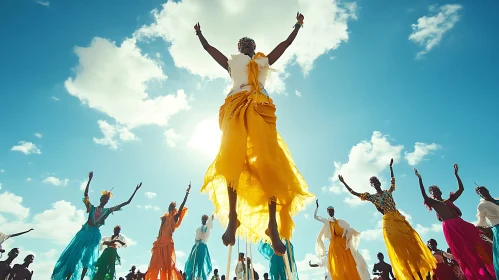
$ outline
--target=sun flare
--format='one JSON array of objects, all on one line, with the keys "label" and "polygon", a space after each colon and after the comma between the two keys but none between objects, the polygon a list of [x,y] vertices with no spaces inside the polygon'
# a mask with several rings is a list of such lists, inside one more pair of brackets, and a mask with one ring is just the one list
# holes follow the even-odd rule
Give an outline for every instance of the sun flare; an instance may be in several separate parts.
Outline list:
[{"label": "sun flare", "polygon": [[209,156],[215,156],[218,152],[221,140],[221,136],[222,134],[219,128],[218,121],[215,119],[204,119],[196,125],[190,141],[188,142],[188,146],[194,148],[203,153]]}]

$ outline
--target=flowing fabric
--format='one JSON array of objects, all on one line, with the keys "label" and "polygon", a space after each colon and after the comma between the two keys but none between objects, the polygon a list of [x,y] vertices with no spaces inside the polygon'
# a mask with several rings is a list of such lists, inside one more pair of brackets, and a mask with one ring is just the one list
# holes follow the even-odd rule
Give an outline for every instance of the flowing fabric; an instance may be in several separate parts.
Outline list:
[{"label": "flowing fabric", "polygon": [[[270,280],[286,280],[286,270],[284,261],[283,256],[279,256],[275,254],[273,248],[269,243],[261,241],[258,248],[260,254],[270,261],[269,270]],[[292,280],[299,280],[297,271],[297,267],[294,256],[294,251],[292,243],[285,241],[285,244],[287,248],[288,260],[292,270],[293,278]]]},{"label": "flowing fabric", "polygon": [[87,275],[91,280],[95,273],[95,264],[99,255],[99,244],[101,240],[101,235],[99,227],[105,224],[106,218],[112,213],[121,209],[115,207],[109,208],[97,208],[90,203],[88,196],[85,196],[83,201],[89,214],[87,222],[75,236],[62,253],[55,265],[51,278],[51,280],[66,280],[67,276],[71,274],[70,280],[75,280],[80,279],[82,270],[83,268],[87,268]]},{"label": "flowing fabric", "polygon": [[393,211],[384,214],[382,221],[384,238],[394,274],[396,279],[419,279],[418,272],[424,277],[429,273],[433,274],[432,270],[436,268],[436,261],[432,253],[423,242],[418,234],[411,226],[399,211]]},{"label": "flowing fabric", "polygon": [[290,241],[294,225],[292,218],[312,200],[313,196],[309,191],[304,179],[297,169],[287,146],[277,131],[276,126],[276,108],[272,99],[263,93],[262,85],[265,74],[269,69],[268,60],[262,53],[258,53],[252,59],[242,54],[233,57],[229,61],[230,72],[234,83],[234,88],[246,89],[228,96],[219,111],[219,125],[222,132],[221,145],[217,156],[207,171],[201,191],[209,194],[209,199],[213,202],[217,216],[224,227],[228,225],[229,207],[227,189],[228,185],[237,192],[237,211],[240,224],[236,234],[256,243],[261,239],[269,240],[265,233],[269,219],[269,201],[275,198],[278,213],[277,217],[278,229],[281,237]]},{"label": "flowing fabric", "polygon": [[456,276],[452,267],[445,261],[444,256],[453,259],[453,256],[449,254],[442,251],[438,251],[434,253],[435,258],[437,261],[437,267],[433,270],[434,274],[433,280],[459,280],[457,276]]},{"label": "flowing fabric", "polygon": [[480,238],[480,234],[477,228],[472,224],[467,222],[460,218],[454,218],[443,221],[443,233],[455,259],[458,263],[464,274],[467,278],[475,280],[496,279],[494,269],[492,258],[492,252],[490,246],[487,242]]},{"label": "flowing fabric", "polygon": [[493,237],[493,259],[496,276],[499,275],[499,225],[495,225],[497,226],[492,227]]},{"label": "flowing fabric", "polygon": [[153,243],[152,254],[148,270],[145,276],[145,280],[157,280],[159,275],[159,280],[182,280],[182,276],[176,266],[176,257],[172,233],[180,226],[188,209],[184,207],[179,214],[177,222],[175,222],[174,218],[177,213],[177,211],[165,214],[162,218],[162,224],[159,235],[156,241]]},{"label": "flowing fabric", "polygon": [[184,271],[186,274],[186,280],[199,279],[208,279],[208,275],[212,272],[212,264],[210,256],[207,245],[203,243],[199,242],[193,246],[189,256],[188,260],[185,265]]},{"label": "flowing fabric", "polygon": [[109,247],[105,249],[97,261],[96,264],[97,271],[94,276],[93,280],[113,280],[116,278],[115,273],[115,266],[121,264],[120,257],[117,252],[116,248]]}]

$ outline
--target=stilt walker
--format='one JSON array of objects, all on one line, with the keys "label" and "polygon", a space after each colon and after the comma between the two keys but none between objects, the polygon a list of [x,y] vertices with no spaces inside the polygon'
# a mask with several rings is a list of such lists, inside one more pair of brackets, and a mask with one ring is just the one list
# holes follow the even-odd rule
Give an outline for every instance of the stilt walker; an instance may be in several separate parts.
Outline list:
[{"label": "stilt walker", "polygon": [[100,227],[105,224],[105,220],[110,214],[120,210],[131,202],[134,196],[143,183],[138,184],[130,198],[125,202],[110,208],[104,208],[112,196],[111,191],[102,191],[100,200],[100,204],[96,207],[89,200],[88,194],[90,183],[93,177],[93,172],[90,172],[88,182],[85,189],[83,202],[89,215],[87,221],[65,249],[57,261],[50,280],[71,280],[82,279],[87,275],[91,280],[95,272],[95,265],[98,258],[99,250],[99,246],[101,239]]},{"label": "stilt walker", "polygon": [[191,186],[190,183],[183,201],[178,210],[176,208],[176,202],[171,202],[168,209],[168,213],[165,213],[161,218],[161,224],[157,240],[153,243],[152,254],[148,270],[145,276],[145,280],[158,280],[158,273],[160,280],[182,280],[182,276],[176,266],[176,257],[173,239],[173,233],[181,224],[187,212],[187,208],[184,207],[190,191]]},{"label": "stilt walker", "polygon": [[298,171],[287,147],[276,128],[276,107],[264,88],[269,69],[293,42],[303,24],[304,16],[298,12],[296,16],[297,21],[290,35],[266,56],[262,53],[255,53],[255,41],[246,37],[239,40],[238,46],[239,54],[228,58],[207,42],[202,33],[198,22],[194,28],[203,47],[212,57],[219,64],[228,72],[233,81],[233,87],[219,111],[219,123],[222,135],[219,153],[207,171],[201,191],[208,194],[215,207],[217,216],[226,230],[222,237],[225,246],[234,245],[236,241],[236,233],[251,242],[257,242],[263,239],[269,239],[276,253],[281,255],[285,253],[286,248],[281,239],[291,240],[294,225],[292,217],[305,207],[313,198],[302,176]]},{"label": "stilt walker", "polygon": [[477,186],[476,192],[481,198],[480,202],[477,208],[478,211],[477,216],[479,219],[476,227],[485,228],[491,228],[493,235],[493,260],[496,277],[499,276],[499,199],[496,199],[491,196],[488,189],[483,186]]},{"label": "stilt walker", "polygon": [[[119,226],[114,227],[114,232],[112,236],[105,237],[101,240],[100,251],[104,250],[100,257],[97,261],[95,266],[97,270],[93,280],[115,280],[115,266],[121,264],[121,260],[118,254],[117,249],[126,247],[125,238],[121,234],[121,227]],[[106,248],[104,249],[104,245]]]},{"label": "stilt walker", "polygon": [[195,244],[192,249],[184,268],[184,272],[186,273],[186,280],[201,279],[208,279],[209,274],[211,274],[212,270],[212,264],[207,244],[213,225],[213,221],[214,217],[212,214],[211,218],[206,215],[203,215],[201,221],[203,226],[197,228],[195,238]]}]

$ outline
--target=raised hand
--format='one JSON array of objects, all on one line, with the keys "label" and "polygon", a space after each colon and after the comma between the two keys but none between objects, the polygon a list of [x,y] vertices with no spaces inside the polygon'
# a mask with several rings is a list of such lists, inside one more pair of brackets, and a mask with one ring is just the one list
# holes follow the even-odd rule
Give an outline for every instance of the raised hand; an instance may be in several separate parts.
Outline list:
[{"label": "raised hand", "polygon": [[136,190],[140,189],[142,185],[142,182],[141,182],[136,186]]},{"label": "raised hand", "polygon": [[304,17],[301,13],[297,12],[296,18],[298,22],[303,22],[304,18]]},{"label": "raised hand", "polygon": [[414,168],[415,175],[419,178],[421,178],[421,176],[416,168]]},{"label": "raised hand", "polygon": [[200,32],[201,30],[201,28],[199,22],[196,24],[195,24],[194,28],[196,32]]},{"label": "raised hand", "polygon": [[342,175],[339,175],[338,177],[340,182],[342,183],[346,183],[345,182]]},{"label": "raised hand", "polygon": [[34,230],[32,227],[29,231],[29,232]]},{"label": "raised hand", "polygon": [[93,171],[90,171],[88,175],[90,181],[93,177]]},{"label": "raised hand", "polygon": [[190,192],[191,186],[191,182],[190,182],[188,187],[186,191],[188,194]]},{"label": "raised hand", "polygon": [[390,167],[392,167],[393,163],[393,157],[390,162]]},{"label": "raised hand", "polygon": [[459,175],[458,174],[459,167],[458,164],[454,164],[454,171],[455,175]]},{"label": "raised hand", "polygon": [[319,208],[318,198],[316,201],[316,207]]}]

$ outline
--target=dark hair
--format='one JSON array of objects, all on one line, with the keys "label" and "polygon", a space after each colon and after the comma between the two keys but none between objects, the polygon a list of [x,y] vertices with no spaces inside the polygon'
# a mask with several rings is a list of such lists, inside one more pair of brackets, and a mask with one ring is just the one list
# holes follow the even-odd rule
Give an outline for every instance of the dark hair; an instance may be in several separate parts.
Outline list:
[{"label": "dark hair", "polygon": [[429,187],[428,190],[430,193],[431,194],[436,190],[440,190],[438,186],[434,185],[433,185]]}]

